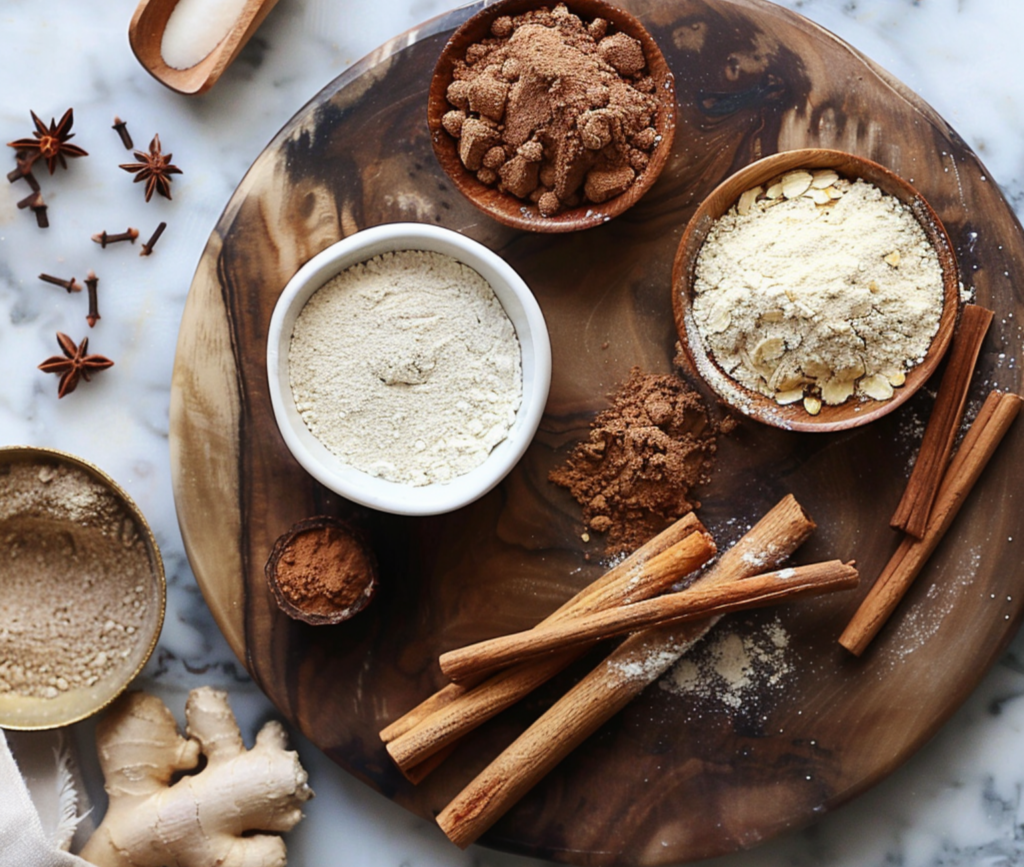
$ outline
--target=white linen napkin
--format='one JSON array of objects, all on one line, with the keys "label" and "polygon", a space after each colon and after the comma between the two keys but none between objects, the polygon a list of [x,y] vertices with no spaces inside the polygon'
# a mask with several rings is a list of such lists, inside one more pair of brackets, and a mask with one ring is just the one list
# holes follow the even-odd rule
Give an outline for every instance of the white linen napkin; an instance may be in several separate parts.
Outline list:
[{"label": "white linen napkin", "polygon": [[[5,733],[0,729],[0,867],[92,867],[88,862],[62,849],[69,844],[74,830],[74,823],[69,824],[51,820],[52,827],[47,831],[11,751]],[[59,759],[54,757],[54,779],[57,786]]]}]

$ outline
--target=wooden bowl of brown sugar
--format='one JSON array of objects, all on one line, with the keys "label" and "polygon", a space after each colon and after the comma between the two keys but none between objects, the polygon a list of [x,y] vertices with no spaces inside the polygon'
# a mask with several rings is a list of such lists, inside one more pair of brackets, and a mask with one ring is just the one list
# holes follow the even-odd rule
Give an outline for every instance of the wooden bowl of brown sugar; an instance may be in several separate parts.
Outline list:
[{"label": "wooden bowl of brown sugar", "polygon": [[453,183],[477,208],[507,226],[534,232],[568,232],[600,225],[633,206],[654,183],[669,158],[674,134],[676,107],[674,78],[656,43],[636,17],[602,0],[572,0],[567,5],[529,0],[502,0],[481,10],[455,31],[438,60],[429,90],[428,121],[435,155]]},{"label": "wooden bowl of brown sugar", "polygon": [[145,519],[126,493],[107,475],[81,458],[55,450],[25,446],[0,448],[0,539],[4,540],[0,566],[0,727],[19,730],[42,730],[71,724],[94,714],[115,699],[144,666],[158,642],[165,610],[166,585],[161,556]]},{"label": "wooden bowl of brown sugar", "polygon": [[753,163],[723,181],[697,209],[683,234],[673,266],[672,297],[676,329],[691,365],[723,401],[744,414],[774,427],[809,432],[835,431],[867,424],[904,404],[932,375],[950,344],[961,304],[957,263],[949,237],[933,209],[909,183],[881,165],[845,152],[823,149],[802,149],[779,153]]}]

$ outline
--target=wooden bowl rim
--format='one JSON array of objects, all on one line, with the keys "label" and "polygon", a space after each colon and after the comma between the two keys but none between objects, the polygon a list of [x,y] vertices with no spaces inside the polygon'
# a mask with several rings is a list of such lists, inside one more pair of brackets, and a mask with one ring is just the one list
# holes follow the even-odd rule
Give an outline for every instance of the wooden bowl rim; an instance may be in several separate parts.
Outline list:
[{"label": "wooden bowl rim", "polygon": [[[672,302],[674,318],[679,340],[693,369],[726,404],[754,420],[782,429],[805,432],[828,432],[860,427],[895,410],[913,396],[935,371],[951,342],[961,304],[959,271],[953,246],[940,218],[917,189],[889,168],[858,155],[834,149],[806,148],[780,152],[753,162],[726,178],[703,200],[691,218],[677,247],[672,276]],[[819,416],[810,416],[800,403],[781,406],[771,398],[746,387],[729,376],[705,350],[691,312],[692,283],[698,254],[711,227],[737,200],[741,192],[754,187],[779,174],[800,168],[814,169],[831,168],[849,179],[863,178],[910,207],[937,254],[942,272],[943,304],[937,331],[923,360],[908,371],[906,381],[890,399],[882,401],[854,396],[839,406],[823,405]]]},{"label": "wooden bowl rim", "polygon": [[[521,230],[544,233],[565,233],[601,225],[632,207],[653,185],[668,162],[674,139],[677,109],[674,76],[657,43],[640,20],[628,12],[602,0],[500,0],[476,13],[456,29],[443,48],[433,71],[428,97],[427,122],[434,153],[446,174],[459,191],[478,209],[504,225]],[[503,15],[514,15],[541,8],[551,8],[563,2],[570,11],[586,19],[605,18],[618,30],[639,40],[642,44],[648,68],[657,85],[655,93],[659,104],[654,126],[661,139],[653,150],[648,164],[627,191],[601,204],[588,203],[550,217],[542,216],[535,205],[483,184],[461,164],[454,139],[442,128],[441,119],[451,107],[445,96],[452,74],[454,61],[469,45],[489,37],[491,22]]]}]

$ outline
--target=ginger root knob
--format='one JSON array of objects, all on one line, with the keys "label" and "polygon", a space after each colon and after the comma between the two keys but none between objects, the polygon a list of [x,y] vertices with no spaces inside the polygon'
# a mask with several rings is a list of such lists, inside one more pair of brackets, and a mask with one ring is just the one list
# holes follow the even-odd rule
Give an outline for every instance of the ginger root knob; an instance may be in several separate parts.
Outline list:
[{"label": "ginger root knob", "polygon": [[[294,827],[302,817],[301,804],[314,796],[296,753],[287,749],[284,728],[274,720],[263,726],[252,749],[246,750],[225,692],[204,687],[192,690],[186,703],[187,737],[179,735],[173,715],[159,698],[138,691],[121,697],[97,728],[97,747],[110,803],[103,820],[80,854],[84,859],[103,867],[285,867],[286,846],[279,834]],[[198,773],[188,773],[196,768],[201,754],[207,763]],[[185,774],[171,786],[172,777],[181,772]]]}]

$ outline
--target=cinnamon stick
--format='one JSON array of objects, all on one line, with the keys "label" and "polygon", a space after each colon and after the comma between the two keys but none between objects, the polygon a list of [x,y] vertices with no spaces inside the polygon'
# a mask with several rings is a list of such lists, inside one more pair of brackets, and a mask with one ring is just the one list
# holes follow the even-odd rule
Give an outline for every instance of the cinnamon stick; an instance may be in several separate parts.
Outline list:
[{"label": "cinnamon stick", "polygon": [[950,460],[957,432],[961,424],[972,377],[980,350],[994,313],[981,306],[971,304],[964,307],[933,408],[928,421],[917,458],[905,491],[890,522],[891,526],[919,539],[923,537],[941,480]]},{"label": "cinnamon stick", "polygon": [[456,681],[550,653],[606,639],[653,626],[688,621],[758,607],[794,601],[805,597],[857,587],[858,574],[853,565],[834,560],[775,571],[723,585],[698,586],[635,603],[481,642],[443,654],[440,659],[440,666],[445,675]]},{"label": "cinnamon stick", "polygon": [[[600,603],[599,595],[604,593],[610,585],[628,583],[650,558],[655,557],[694,533],[707,533],[697,518],[691,511],[635,551],[622,562],[575,595],[541,623],[549,623],[575,609],[580,612],[595,610]],[[382,730],[378,735],[387,744],[409,731],[422,721],[462,696],[468,688],[464,685],[448,684]]]},{"label": "cinnamon stick", "polygon": [[[438,694],[427,700],[435,706],[435,711],[386,743],[388,752],[405,775],[413,782],[421,780],[432,768],[416,767],[421,763],[468,731],[500,712],[559,672],[585,651],[585,647],[550,657],[541,664],[482,685],[470,694],[450,692],[448,698],[458,703],[453,709],[437,701]],[[652,556],[632,556],[583,590],[546,619],[543,624],[555,623],[636,600],[642,600],[661,593],[711,559],[716,549],[708,533],[693,515],[678,522],[642,549]]]},{"label": "cinnamon stick", "polygon": [[[706,620],[648,628],[628,637],[616,650],[545,713],[482,772],[438,815],[437,822],[451,840],[464,849],[474,841],[573,749],[663,673],[710,630],[719,618],[713,617]],[[810,534],[815,526],[792,496],[785,497],[699,580],[709,586],[743,579],[780,565]]]},{"label": "cinnamon stick", "polygon": [[393,761],[410,781],[417,782],[425,777],[424,766],[441,751],[453,746],[461,737],[514,704],[556,675],[584,654],[588,648],[583,647],[528,661],[500,672],[469,689],[465,689],[448,703],[422,719],[414,726],[386,744],[386,748]]},{"label": "cinnamon stick", "polygon": [[889,617],[951,525],[964,501],[1020,410],[1022,401],[1020,396],[992,391],[986,400],[944,475],[922,539],[906,538],[898,548],[865,598],[839,639],[841,645],[857,656],[862,654]]}]

